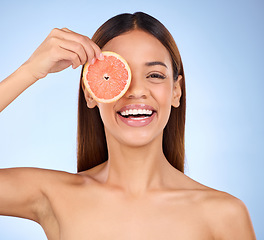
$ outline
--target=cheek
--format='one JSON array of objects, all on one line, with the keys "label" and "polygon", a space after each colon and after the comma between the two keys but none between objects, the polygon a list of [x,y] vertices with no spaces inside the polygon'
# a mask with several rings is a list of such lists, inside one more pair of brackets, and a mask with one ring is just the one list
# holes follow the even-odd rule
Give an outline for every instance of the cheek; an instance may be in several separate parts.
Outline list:
[{"label": "cheek", "polygon": [[152,90],[153,96],[158,103],[159,107],[159,120],[160,120],[163,127],[165,127],[168,121],[170,114],[171,110],[171,106],[172,102],[171,103],[172,95],[172,86],[169,84],[161,84],[158,86],[156,86],[152,88]]},{"label": "cheek", "polygon": [[152,89],[153,96],[158,102],[162,107],[168,106],[170,108],[171,103],[172,91],[172,86],[169,84],[158,84],[160,85],[152,86],[151,90]]},{"label": "cheek", "polygon": [[101,118],[105,126],[106,125],[107,125],[111,123],[114,116],[113,115],[112,106],[111,106],[108,104],[106,104],[98,103],[98,106],[100,113]]}]

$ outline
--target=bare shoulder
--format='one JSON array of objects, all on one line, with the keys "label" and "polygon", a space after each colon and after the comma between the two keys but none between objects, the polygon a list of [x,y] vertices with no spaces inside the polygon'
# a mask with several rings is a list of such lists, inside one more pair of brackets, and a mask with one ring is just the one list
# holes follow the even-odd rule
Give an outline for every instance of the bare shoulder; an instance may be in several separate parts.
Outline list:
[{"label": "bare shoulder", "polygon": [[18,177],[23,177],[24,179],[28,179],[33,183],[39,184],[43,186],[43,185],[51,183],[51,184],[68,183],[81,183],[83,180],[84,182],[83,177],[77,174],[63,171],[46,169],[38,168],[24,167],[26,168],[15,168],[5,169],[8,173],[9,174],[13,174],[17,176]]},{"label": "bare shoulder", "polygon": [[207,195],[206,200],[203,205],[205,209],[207,219],[211,222],[211,226],[216,236],[218,236],[222,239],[244,239],[251,240],[256,239],[250,217],[248,210],[245,204],[239,199],[225,192],[215,190],[211,190],[209,194]]},{"label": "bare shoulder", "polygon": [[10,168],[6,169],[0,169],[0,214],[3,215],[20,217],[30,219],[39,222],[46,216],[48,212],[51,212],[51,202],[52,196],[55,196],[59,189],[72,185],[80,184],[83,182],[82,177],[77,175],[59,171],[49,170],[37,168]]},{"label": "bare shoulder", "polygon": [[196,200],[197,206],[203,211],[201,211],[212,231],[217,238],[215,239],[225,239],[254,240],[256,239],[248,210],[245,204],[239,199],[228,193],[211,188],[201,184],[188,177],[187,176],[188,180],[186,179],[193,190],[193,195]]},{"label": "bare shoulder", "polygon": [[19,193],[23,189],[23,193],[31,195],[36,197],[41,195],[46,189],[50,189],[50,187],[54,187],[57,185],[73,183],[73,184],[80,183],[84,181],[80,175],[68,173],[66,172],[39,168],[19,167],[21,168],[16,168],[0,169],[0,181],[5,184],[0,186],[6,190],[1,192],[10,192],[14,191]]}]

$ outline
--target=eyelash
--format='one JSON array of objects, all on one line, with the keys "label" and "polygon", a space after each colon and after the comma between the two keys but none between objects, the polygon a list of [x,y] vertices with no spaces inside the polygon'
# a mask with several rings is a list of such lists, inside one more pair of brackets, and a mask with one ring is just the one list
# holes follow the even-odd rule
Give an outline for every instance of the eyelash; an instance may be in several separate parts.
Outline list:
[{"label": "eyelash", "polygon": [[146,77],[148,78],[152,78],[165,79],[166,77],[162,75],[155,73],[153,73],[148,76]]}]

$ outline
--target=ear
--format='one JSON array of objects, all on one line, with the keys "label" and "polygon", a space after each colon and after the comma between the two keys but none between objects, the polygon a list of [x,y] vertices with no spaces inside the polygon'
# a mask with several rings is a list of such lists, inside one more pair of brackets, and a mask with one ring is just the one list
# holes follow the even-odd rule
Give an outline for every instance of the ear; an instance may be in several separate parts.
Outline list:
[{"label": "ear", "polygon": [[93,108],[98,105],[97,104],[97,103],[92,97],[85,87],[83,83],[82,82],[82,87],[86,101],[88,109],[89,108]]},{"label": "ear", "polygon": [[180,99],[182,94],[181,87],[182,75],[179,75],[176,81],[173,82],[173,88],[172,101],[171,105],[176,108],[180,106]]}]

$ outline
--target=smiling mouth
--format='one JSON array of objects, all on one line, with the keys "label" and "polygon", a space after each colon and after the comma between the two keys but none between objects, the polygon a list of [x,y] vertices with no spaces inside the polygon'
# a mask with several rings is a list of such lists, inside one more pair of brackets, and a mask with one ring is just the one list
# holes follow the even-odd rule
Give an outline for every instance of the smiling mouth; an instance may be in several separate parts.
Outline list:
[{"label": "smiling mouth", "polygon": [[139,120],[148,118],[152,116],[156,111],[152,110],[141,109],[137,110],[136,109],[132,110],[131,109],[129,110],[123,111],[121,112],[117,112],[121,117],[126,118],[136,119]]}]

